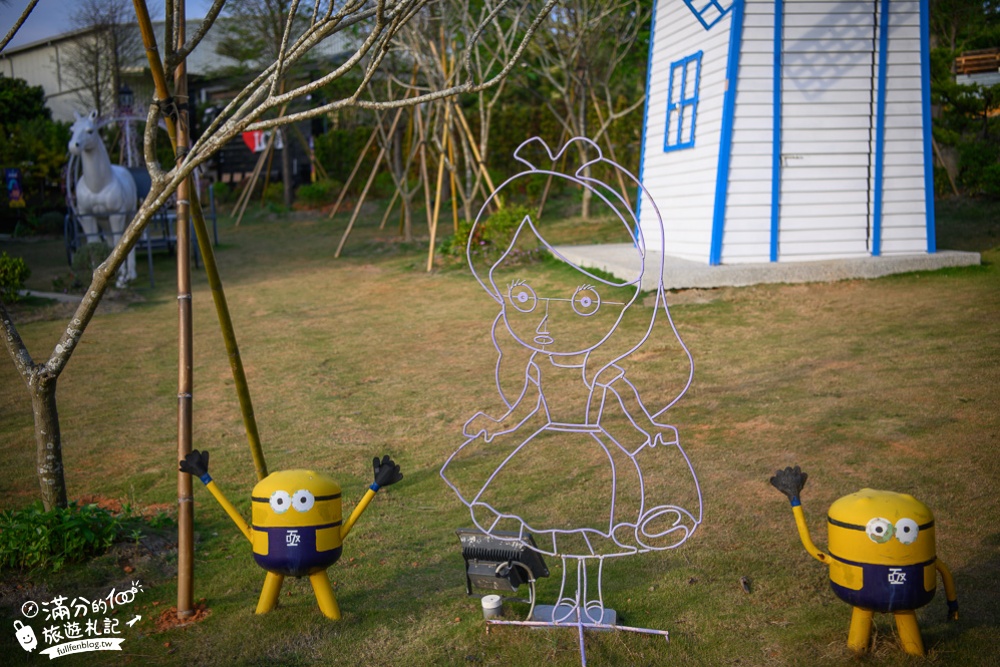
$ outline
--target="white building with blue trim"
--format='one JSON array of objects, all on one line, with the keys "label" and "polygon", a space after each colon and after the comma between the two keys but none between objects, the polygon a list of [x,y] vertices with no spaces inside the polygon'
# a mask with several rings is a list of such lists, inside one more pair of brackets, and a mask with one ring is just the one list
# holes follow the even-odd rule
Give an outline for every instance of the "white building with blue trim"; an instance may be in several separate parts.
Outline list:
[{"label": "white building with blue trim", "polygon": [[[928,23],[928,0],[815,1],[811,0],[658,0],[654,5],[640,178],[659,206],[665,224],[666,254],[711,265],[909,255],[935,252],[931,140]],[[652,229],[654,212],[639,209],[640,227]]]}]

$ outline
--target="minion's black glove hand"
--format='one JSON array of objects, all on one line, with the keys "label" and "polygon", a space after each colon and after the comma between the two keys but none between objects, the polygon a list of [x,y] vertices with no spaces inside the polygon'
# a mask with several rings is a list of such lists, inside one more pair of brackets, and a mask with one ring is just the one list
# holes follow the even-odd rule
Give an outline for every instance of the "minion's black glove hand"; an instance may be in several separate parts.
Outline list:
[{"label": "minion's black glove hand", "polygon": [[180,471],[201,478],[208,474],[209,454],[207,450],[203,452],[197,450],[193,450],[185,456],[185,459],[179,462],[179,467]]},{"label": "minion's black glove hand", "polygon": [[796,503],[808,477],[807,473],[802,472],[799,466],[795,466],[776,471],[774,476],[770,478],[770,482],[773,486],[786,495],[793,504],[798,504]]},{"label": "minion's black glove hand", "polygon": [[957,598],[956,600],[947,602],[948,609],[946,619],[946,621],[957,621],[959,617],[959,612]]},{"label": "minion's black glove hand", "polygon": [[380,462],[379,457],[374,457],[373,461],[374,481],[378,487],[384,487],[395,483],[399,481],[403,478],[399,465],[393,462],[389,456],[385,455]]}]

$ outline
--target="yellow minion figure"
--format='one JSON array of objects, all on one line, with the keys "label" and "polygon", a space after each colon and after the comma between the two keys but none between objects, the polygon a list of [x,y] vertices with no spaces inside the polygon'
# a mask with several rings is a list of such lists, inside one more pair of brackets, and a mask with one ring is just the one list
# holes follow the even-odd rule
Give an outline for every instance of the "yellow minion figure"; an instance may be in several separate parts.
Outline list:
[{"label": "yellow minion figure", "polygon": [[789,498],[801,541],[809,554],[829,567],[831,587],[839,598],[852,605],[853,609],[847,647],[860,654],[869,649],[873,612],[893,613],[903,650],[914,655],[924,655],[924,647],[914,610],[929,603],[936,591],[938,571],[944,583],[948,607],[947,620],[958,620],[958,605],[953,578],[945,564],[936,557],[934,517],[928,508],[910,495],[866,488],[836,500],[828,511],[828,553],[820,552],[811,540],[799,497],[808,476],[797,467],[777,471],[769,482]]},{"label": "yellow minion figure", "polygon": [[346,521],[342,521],[341,490],[337,483],[324,474],[309,470],[291,470],[272,473],[258,483],[252,491],[252,523],[248,525],[208,474],[209,452],[194,450],[179,463],[180,471],[198,476],[251,543],[255,561],[268,572],[255,613],[262,614],[274,609],[285,576],[308,576],[322,614],[337,621],[341,616],[326,570],[338,560],[342,551],[342,543],[357,520],[380,489],[402,479],[399,465],[394,463],[389,456],[373,459],[374,481]]}]

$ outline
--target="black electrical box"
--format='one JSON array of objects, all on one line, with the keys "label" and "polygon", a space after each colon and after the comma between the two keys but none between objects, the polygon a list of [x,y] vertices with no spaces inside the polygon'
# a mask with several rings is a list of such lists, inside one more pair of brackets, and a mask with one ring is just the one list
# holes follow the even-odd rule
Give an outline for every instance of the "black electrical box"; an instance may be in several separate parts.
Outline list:
[{"label": "black electrical box", "polygon": [[[549,576],[549,572],[538,551],[534,550],[535,543],[530,535],[504,531],[497,531],[487,534],[475,529],[457,529],[457,533],[461,541],[463,558],[466,564],[467,586],[467,593],[471,595],[474,588],[503,591],[515,591],[523,584],[530,580],[525,567],[530,571],[535,579]],[[524,568],[514,562],[523,564]]]}]

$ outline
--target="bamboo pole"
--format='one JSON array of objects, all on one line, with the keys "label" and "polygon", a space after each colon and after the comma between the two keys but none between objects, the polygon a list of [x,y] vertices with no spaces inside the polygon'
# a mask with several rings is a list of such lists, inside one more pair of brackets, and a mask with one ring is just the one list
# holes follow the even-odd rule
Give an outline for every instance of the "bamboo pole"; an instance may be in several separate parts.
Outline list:
[{"label": "bamboo pole", "polygon": [[[248,204],[252,196],[252,192],[260,176],[262,165],[266,159],[267,164],[265,182],[262,191],[261,205],[264,205],[264,197],[266,189],[269,183],[269,177],[274,154],[276,141],[278,134],[276,129],[269,135],[266,147],[259,160],[251,177],[251,182],[246,191],[246,198],[241,209],[234,226],[239,226]],[[279,111],[278,118],[284,117],[288,105],[284,104]]]},{"label": "bamboo pole", "polygon": [[422,115],[419,105],[414,108],[416,121],[418,125],[419,141],[419,149],[421,180],[422,179],[425,198],[425,212],[428,224],[428,228],[430,228],[432,219],[431,210],[432,205],[431,201],[430,186],[428,176],[427,161],[426,138]]},{"label": "bamboo pole", "polygon": [[294,123],[289,126],[295,133],[298,139],[307,153],[316,175],[322,179],[328,179],[328,173],[316,157],[314,149],[310,146],[308,141],[299,127]]},{"label": "bamboo pole", "polygon": [[[408,240],[412,239],[412,215],[410,211],[410,197],[408,193],[408,175],[411,154],[413,125],[413,114],[409,113],[406,129],[403,133],[404,139],[402,148],[398,154],[401,164],[394,164],[395,155],[390,155],[387,149],[386,163],[389,169],[397,190],[407,193],[403,198],[401,207],[398,234]],[[385,138],[387,143],[392,144],[392,135]],[[401,174],[397,175],[396,169],[398,165],[401,169]]]},{"label": "bamboo pole", "polygon": [[459,229],[458,202],[457,187],[455,171],[454,167],[455,163],[454,152],[454,139],[449,127],[445,137],[447,148],[448,159],[450,164],[449,171],[449,177],[450,191],[452,203],[452,212],[454,233],[458,233]]},{"label": "bamboo pole", "polygon": [[[270,175],[275,151],[279,150],[276,144],[278,138],[281,131],[280,127],[276,127],[271,130],[269,138],[268,149],[266,152],[268,156],[265,172],[265,178],[261,196],[261,206],[263,207],[266,202],[266,191],[270,183]],[[278,116],[279,119],[284,116],[288,105],[286,104],[281,107]],[[281,79],[279,89],[279,94],[284,93],[285,87],[285,80]],[[283,152],[283,165],[285,152],[289,149],[287,145],[283,145],[280,149]],[[283,144],[289,143],[283,139]]]},{"label": "bamboo pole", "polygon": [[[440,210],[441,191],[443,183],[443,173],[445,165],[444,155],[439,159],[434,204],[434,209],[430,231],[430,239],[428,257],[426,271],[430,272],[433,266],[435,239]],[[451,105],[447,104],[445,108],[445,112],[443,125],[446,131],[449,126],[450,120]]]},{"label": "bamboo pole", "polygon": [[[192,450],[193,366],[193,333],[191,279],[191,246],[189,217],[190,203],[190,178],[185,178],[177,187],[176,226],[178,325],[178,420],[177,459],[183,461]],[[177,617],[183,619],[193,615],[193,524],[194,516],[192,482],[191,475],[177,471],[178,502],[178,562]],[[176,161],[179,165],[186,155],[189,144],[187,104],[188,95],[186,61],[182,59],[174,71],[174,97],[178,104],[178,121],[176,125]],[[185,37],[185,0],[177,0],[176,9],[179,17],[176,34],[178,48],[182,48]]]},{"label": "bamboo pole", "polygon": [[[373,182],[377,173],[380,164],[385,157],[386,153],[386,147],[381,147],[367,181],[360,195],[351,217],[339,243],[334,256],[336,258],[340,257],[342,250],[359,214],[362,205]],[[402,108],[396,110],[397,111],[392,124],[387,134],[390,138],[394,132],[402,114]]]},{"label": "bamboo pole", "polygon": [[[490,194],[496,193],[496,188],[492,181],[480,152],[474,136],[465,118],[461,111],[452,100],[450,105],[455,107],[455,113],[470,145],[478,167],[483,176],[486,183],[490,190]],[[498,208],[502,208],[503,204],[501,199],[498,195],[494,200]]]},{"label": "bamboo pole", "polygon": [[[327,218],[332,218],[338,210],[347,192],[349,187],[360,168],[368,151],[375,140],[378,132],[378,126],[373,131],[361,152],[347,180],[343,186],[340,194]],[[378,120],[378,124],[381,125],[381,114]]]},{"label": "bamboo pole", "polygon": [[959,196],[959,191],[956,185],[955,181],[947,164],[944,160],[942,153],[937,142],[932,135],[932,145],[934,152],[945,171],[953,192],[955,196]]},{"label": "bamboo pole", "polygon": [[237,217],[235,226],[239,226],[239,223],[242,217],[242,211],[246,208],[246,203],[251,196],[252,191],[258,175],[263,166],[266,152],[270,149],[270,136],[268,136],[268,143],[265,148],[258,157],[250,177],[241,180],[241,188],[239,196],[234,205],[233,212],[235,215],[239,211]]},{"label": "bamboo pole", "polygon": [[400,193],[397,188],[384,214],[379,226],[379,230],[383,230],[385,226],[393,208],[396,202],[400,198]]},{"label": "bamboo pole", "polygon": [[[192,219],[220,324],[220,328],[228,354],[245,429],[258,480],[265,478],[268,474],[247,381],[233,325],[215,258],[214,251],[196,191],[192,190],[190,198]],[[169,92],[163,67],[159,57],[152,25],[145,0],[133,0],[141,33],[155,85],[157,100],[161,101],[169,99]],[[172,145],[177,149],[176,127],[172,117],[165,115],[165,122]]]},{"label": "bamboo pole", "polygon": [[[546,183],[538,206],[537,217],[541,218],[548,196],[554,176],[554,174],[550,171],[546,180]],[[568,135],[568,130],[564,127],[561,134],[558,146],[558,150],[562,150]],[[563,156],[562,161],[565,165],[565,151],[563,151]]]},{"label": "bamboo pole", "polygon": [[383,159],[386,152],[385,148],[381,148],[369,176],[363,189],[359,196],[359,199],[354,209],[336,250],[334,257],[339,258],[343,248],[360,212],[363,203],[372,184],[375,179],[379,165]]},{"label": "bamboo pole", "polygon": [[257,181],[265,163],[273,152],[272,147],[276,136],[273,132],[269,137],[264,150],[261,154],[249,179],[248,179],[240,198],[237,202],[234,212],[238,211],[234,225],[234,227],[238,227],[244,215],[250,200]]},{"label": "bamboo pole", "polygon": [[[239,183],[239,195],[233,206],[232,213],[236,213],[242,207],[243,201],[247,195],[248,186],[250,179],[246,178],[242,178]],[[255,166],[255,172],[256,170],[256,164]]]},{"label": "bamboo pole", "polygon": [[[455,140],[453,127],[449,124],[444,126],[443,130],[445,134],[445,145],[449,163],[448,167],[450,191],[452,201],[453,233],[458,233],[459,229],[457,184],[455,165]],[[442,68],[446,68],[449,77],[453,76],[455,68],[455,54],[458,50],[457,48],[452,50],[452,55],[450,59],[450,66],[446,67],[446,62],[444,58],[444,36],[442,27],[441,39],[442,43],[441,56]]]},{"label": "bamboo pole", "polygon": [[[629,192],[623,177],[621,169],[614,169],[614,171],[622,196],[630,210],[634,210],[631,204]],[[618,159],[615,153],[614,146],[609,134],[605,131],[604,135],[609,157],[616,164],[621,164]],[[600,124],[604,126],[604,117],[600,110],[596,95],[591,87],[590,94],[594,109]]]},{"label": "bamboo pole", "polygon": [[[264,183],[262,189],[260,204],[263,207],[266,202],[265,198],[267,188],[270,183],[270,175],[272,168],[274,154],[277,149],[276,144],[276,139],[278,135],[278,129],[276,128],[271,131],[269,146],[270,150],[266,151],[267,157],[267,164],[263,171],[264,175]],[[281,150],[285,150],[283,146]]]}]

